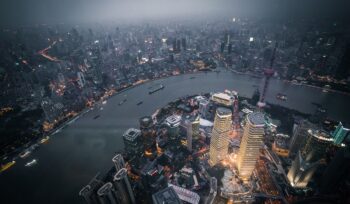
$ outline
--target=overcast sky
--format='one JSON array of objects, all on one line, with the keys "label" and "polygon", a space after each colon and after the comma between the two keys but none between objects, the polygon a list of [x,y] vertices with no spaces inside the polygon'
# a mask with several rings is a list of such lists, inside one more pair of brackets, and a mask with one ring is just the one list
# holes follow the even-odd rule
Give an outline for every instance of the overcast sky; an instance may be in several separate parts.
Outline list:
[{"label": "overcast sky", "polygon": [[209,16],[226,15],[245,15],[262,16],[267,14],[276,15],[292,15],[296,13],[300,13],[311,16],[326,16],[331,14],[338,15],[350,11],[348,5],[342,2],[350,2],[346,0],[1,0],[0,7],[0,21],[1,25],[21,24],[46,23],[93,22],[104,20],[113,20],[120,21],[128,19],[138,20],[143,19],[169,19],[176,17],[190,18],[194,16],[204,18]]}]

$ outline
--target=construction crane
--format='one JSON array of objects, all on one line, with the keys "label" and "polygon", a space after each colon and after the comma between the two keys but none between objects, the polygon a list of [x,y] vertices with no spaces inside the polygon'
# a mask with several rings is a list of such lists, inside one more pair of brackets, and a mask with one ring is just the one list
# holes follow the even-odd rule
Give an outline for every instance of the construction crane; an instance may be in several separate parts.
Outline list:
[{"label": "construction crane", "polygon": [[273,66],[275,58],[276,51],[278,44],[278,42],[276,42],[275,45],[271,58],[269,68],[265,69],[264,71],[265,79],[262,94],[261,94],[259,102],[258,101],[257,106],[261,109],[265,107],[266,103],[265,104],[265,99],[269,83],[270,79],[275,73]]}]

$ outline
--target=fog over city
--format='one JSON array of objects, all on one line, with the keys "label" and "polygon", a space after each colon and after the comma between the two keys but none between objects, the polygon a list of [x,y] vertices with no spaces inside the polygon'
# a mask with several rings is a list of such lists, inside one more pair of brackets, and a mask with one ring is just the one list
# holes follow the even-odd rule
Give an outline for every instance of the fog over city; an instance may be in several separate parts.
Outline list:
[{"label": "fog over city", "polygon": [[289,18],[298,16],[307,17],[314,17],[318,19],[333,17],[342,18],[346,19],[345,15],[349,9],[349,1],[343,0],[334,1],[326,0],[309,0],[305,1],[283,0],[76,0],[4,0],[1,2],[0,15],[2,25],[23,25],[36,23],[41,24],[66,23],[97,22],[108,20],[120,22],[125,22],[129,20],[167,20],[176,18],[180,18],[188,20],[192,18],[209,18],[221,16],[246,16],[261,17],[266,16],[275,18]]},{"label": "fog over city", "polygon": [[266,204],[350,204],[350,0],[1,0],[0,5],[0,204],[183,204],[224,204],[243,203]]}]

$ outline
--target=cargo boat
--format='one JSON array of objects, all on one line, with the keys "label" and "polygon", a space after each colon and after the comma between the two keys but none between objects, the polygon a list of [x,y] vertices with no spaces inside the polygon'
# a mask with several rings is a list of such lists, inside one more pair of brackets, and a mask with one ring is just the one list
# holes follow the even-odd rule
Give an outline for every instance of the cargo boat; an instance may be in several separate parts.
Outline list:
[{"label": "cargo boat", "polygon": [[43,138],[40,140],[41,145],[42,144],[47,143],[50,138],[51,137],[47,136]]},{"label": "cargo boat", "polygon": [[152,88],[149,92],[149,94],[152,94],[156,92],[165,88],[165,86],[161,84],[162,85],[156,86],[158,87]]},{"label": "cargo boat", "polygon": [[26,163],[25,165],[26,167],[30,167],[36,164],[38,162],[36,161],[38,160],[34,159],[31,161]]},{"label": "cargo boat", "polygon": [[3,165],[1,165],[0,169],[0,173],[8,169],[13,166],[16,162],[14,161],[10,161],[12,162],[9,162]]},{"label": "cargo boat", "polygon": [[287,96],[284,94],[280,93],[279,92],[276,96],[277,99],[285,101],[287,100]]},{"label": "cargo boat", "polygon": [[127,101],[127,99],[122,99],[124,100],[120,101],[118,105],[120,106],[121,105]]}]

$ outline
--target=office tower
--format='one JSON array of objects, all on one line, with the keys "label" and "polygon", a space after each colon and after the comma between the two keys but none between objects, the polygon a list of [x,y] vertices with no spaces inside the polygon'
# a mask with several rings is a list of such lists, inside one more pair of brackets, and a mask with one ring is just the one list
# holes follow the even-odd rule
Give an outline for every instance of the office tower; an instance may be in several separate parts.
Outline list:
[{"label": "office tower", "polygon": [[214,120],[214,124],[211,137],[210,146],[210,151],[209,153],[210,161],[209,161],[212,166],[216,165],[218,162],[225,158],[226,154],[227,156],[229,141],[229,136],[228,134],[231,128],[232,122],[232,111],[226,108],[219,107],[216,111],[216,115]]},{"label": "office tower", "polygon": [[179,40],[178,39],[176,45],[176,49],[179,53],[181,50],[181,41]]},{"label": "office tower", "polygon": [[192,140],[193,138],[192,123],[188,120],[185,121],[186,133],[187,143],[186,145],[188,150],[191,151],[192,151]]},{"label": "office tower", "polygon": [[291,156],[295,156],[299,150],[303,147],[306,141],[308,133],[307,134],[307,130],[311,127],[312,127],[312,124],[306,120],[301,120],[303,121],[299,121],[297,125],[296,123],[293,130],[293,134],[289,144],[289,153]]},{"label": "office tower", "polygon": [[215,93],[211,96],[211,100],[217,104],[221,106],[230,107],[234,106],[233,105],[234,99],[235,101],[234,97],[229,95],[230,94],[224,93]]},{"label": "office tower", "polygon": [[177,52],[177,42],[176,38],[175,38],[172,43],[173,51],[173,52]]},{"label": "office tower", "polygon": [[263,143],[265,120],[264,114],[260,112],[254,112],[247,115],[247,116],[242,139],[240,145],[238,156],[237,165],[240,177],[245,181],[249,179],[255,167],[258,158],[260,153],[260,149]]},{"label": "office tower", "polygon": [[207,113],[209,106],[209,101],[205,99],[203,99],[199,101],[199,112],[202,118],[206,118]]},{"label": "office tower", "polygon": [[212,204],[214,201],[217,194],[217,179],[215,177],[211,177],[210,180],[210,190],[209,195],[205,203],[206,204]]},{"label": "office tower", "polygon": [[92,204],[99,203],[99,199],[96,192],[103,184],[103,182],[102,181],[98,179],[99,174],[97,174],[89,183],[89,184],[83,187],[79,193],[79,196],[82,196],[87,204]]},{"label": "office tower", "polygon": [[128,177],[127,173],[127,169],[123,168],[122,167],[115,175],[113,181],[114,182],[113,184],[118,193],[118,197],[121,204],[131,204],[129,203],[136,204],[134,194],[131,187]]},{"label": "office tower", "polygon": [[123,135],[123,137],[124,145],[125,149],[128,154],[132,154],[136,155],[142,153],[143,149],[143,146],[141,140],[141,131],[137,129],[133,128],[129,128]]},{"label": "office tower", "polygon": [[332,134],[333,140],[334,140],[334,144],[339,145],[342,143],[349,134],[350,130],[346,128],[345,129],[340,121],[336,129]]},{"label": "office tower", "polygon": [[312,162],[317,161],[324,158],[327,148],[333,143],[333,139],[331,137],[327,132],[319,130],[311,129],[307,130],[308,136],[305,145],[301,150],[302,157],[308,162]]},{"label": "office tower", "polygon": [[228,53],[231,54],[232,50],[232,44],[230,42],[228,45]]},{"label": "office tower", "polygon": [[181,120],[181,116],[176,115],[172,115],[172,116],[167,117],[165,122],[168,127],[168,132],[169,138],[173,140],[177,138],[179,133],[179,127]]},{"label": "office tower", "polygon": [[125,163],[122,155],[120,154],[118,154],[114,156],[112,160],[112,162],[113,162],[115,166],[116,171],[117,173],[120,169],[125,168]]},{"label": "office tower", "polygon": [[320,188],[320,191],[322,194],[333,193],[338,191],[341,184],[346,181],[346,176],[349,174],[350,170],[350,149],[348,145],[347,146],[340,148],[336,153],[334,157],[330,162],[327,167],[322,177]]},{"label": "office tower", "polygon": [[220,46],[220,52],[223,53],[226,45],[225,44],[223,41]]},{"label": "office tower", "polygon": [[108,182],[109,183],[104,184],[97,192],[98,197],[101,204],[117,204],[116,196],[113,187],[112,183]]},{"label": "office tower", "polygon": [[323,164],[326,153],[327,148],[333,143],[333,140],[328,133],[320,130],[309,129],[307,132],[307,139],[303,148],[298,152],[297,156],[293,162],[291,167],[287,175],[287,177],[291,185],[296,188],[303,188],[307,187],[308,183],[312,179],[313,175],[322,162]]},{"label": "office tower", "polygon": [[313,175],[317,169],[320,163],[320,161],[315,162],[311,163],[304,160],[300,152],[301,151],[299,151],[296,156],[289,171],[288,172],[287,177],[292,187],[299,188],[304,188],[307,186]]},{"label": "office tower", "polygon": [[79,196],[82,196],[87,204],[92,204],[94,203],[94,199],[91,197],[93,192],[92,191],[91,186],[89,185],[85,186],[84,186],[79,193]]},{"label": "office tower", "polygon": [[80,88],[84,87],[86,83],[84,75],[82,72],[77,72],[77,81]]},{"label": "office tower", "polygon": [[186,38],[182,38],[181,43],[184,51],[186,51],[187,47]]},{"label": "office tower", "polygon": [[174,187],[168,187],[152,195],[153,204],[180,204],[182,203],[178,196],[173,188]]},{"label": "office tower", "polygon": [[149,116],[144,116],[139,119],[140,128],[142,137],[143,143],[145,150],[148,150],[152,148],[155,144],[155,137],[154,126],[152,118]]}]

